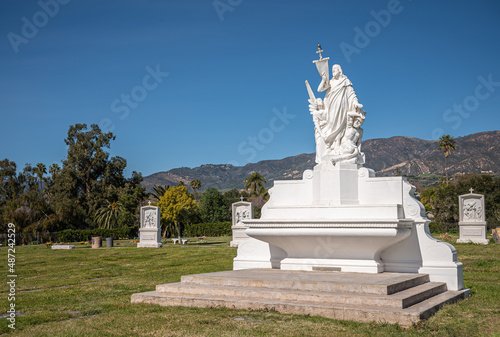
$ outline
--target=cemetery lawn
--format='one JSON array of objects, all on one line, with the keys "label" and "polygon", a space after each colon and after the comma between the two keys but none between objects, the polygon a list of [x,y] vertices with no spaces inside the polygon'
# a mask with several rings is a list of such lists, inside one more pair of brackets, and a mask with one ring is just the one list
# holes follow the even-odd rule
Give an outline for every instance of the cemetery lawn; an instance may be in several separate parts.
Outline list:
[{"label": "cemetery lawn", "polygon": [[[236,255],[236,249],[229,247],[230,238],[208,238],[199,242],[195,237],[188,245],[174,245],[170,242],[160,249],[135,248],[128,240],[118,241],[120,245],[113,248],[90,249],[89,245],[76,244],[76,250],[48,250],[44,245],[16,247],[16,309],[23,314],[16,316],[15,330],[10,329],[5,318],[1,320],[0,333],[19,336],[270,336],[380,336],[393,335],[416,336],[500,336],[500,245],[455,244],[457,237],[453,235],[452,243],[458,251],[458,258],[464,265],[464,284],[473,291],[471,297],[454,304],[447,305],[429,319],[406,329],[394,324],[349,322],[317,317],[283,314],[272,311],[252,311],[211,308],[162,307],[154,305],[131,304],[130,300],[133,293],[155,290],[155,285],[179,281],[182,275],[231,270],[232,260]],[[5,279],[0,283],[0,314],[6,314],[9,304],[7,297],[9,290],[5,277],[8,273],[6,246],[0,249],[0,268]]]}]

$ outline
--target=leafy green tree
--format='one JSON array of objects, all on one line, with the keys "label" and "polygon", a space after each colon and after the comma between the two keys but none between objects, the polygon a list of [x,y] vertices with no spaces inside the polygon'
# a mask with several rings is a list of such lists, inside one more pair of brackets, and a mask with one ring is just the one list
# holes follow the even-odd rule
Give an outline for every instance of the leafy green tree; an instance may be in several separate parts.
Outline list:
[{"label": "leafy green tree", "polygon": [[240,191],[236,189],[232,189],[224,193],[224,195],[228,200],[231,204],[242,200],[241,199],[243,196],[243,200],[247,200],[249,196],[249,194],[245,191]]},{"label": "leafy green tree", "polygon": [[202,195],[200,203],[200,215],[203,222],[208,223],[214,223],[219,222],[230,221],[231,217],[230,212],[230,206],[229,202],[226,197],[219,192],[216,188],[208,188]]},{"label": "leafy green tree", "polygon": [[439,140],[439,145],[438,150],[442,150],[444,151],[445,161],[446,184],[448,184],[448,169],[447,158],[451,155],[451,151],[455,151],[455,139],[449,135],[443,135]]},{"label": "leafy green tree", "polygon": [[[189,221],[190,217],[197,211],[198,206],[192,195],[188,191],[186,186],[177,186],[175,187],[170,187],[160,199],[157,204],[161,210],[161,218],[169,223],[173,223],[178,233],[178,238],[181,239],[182,223]],[[165,236],[167,229],[167,225],[164,234]]]},{"label": "leafy green tree", "polygon": [[[120,157],[110,157],[106,149],[110,148],[111,141],[116,138],[111,132],[102,133],[98,125],[94,124],[88,130],[86,124],[75,124],[69,128],[65,142],[68,147],[68,153],[60,170],[55,167],[50,167],[53,172],[50,194],[50,201],[54,208],[56,213],[64,223],[66,228],[91,228],[97,225],[95,220],[99,210],[108,203],[119,202],[124,205],[129,222],[133,219],[139,205],[145,197],[144,188],[140,187],[142,176],[134,172],[132,178],[126,179],[123,173],[127,163],[125,159]],[[131,202],[127,194],[133,197]]]},{"label": "leafy green tree", "polygon": [[15,162],[5,159],[0,162],[0,206],[4,205],[8,202],[11,201],[20,195],[22,191],[22,187],[20,183],[16,172],[17,166]]},{"label": "leafy green tree", "polygon": [[26,164],[22,172],[16,174],[16,164],[6,159],[0,162],[0,177],[1,181],[0,188],[0,223],[3,229],[10,222],[16,223],[16,229],[17,233],[42,231],[47,230],[51,227],[55,219],[51,208],[42,190],[44,178],[43,176],[45,169],[44,164],[38,164],[36,167]]},{"label": "leafy green tree", "polygon": [[[138,223],[138,209],[145,197],[145,188],[140,185],[142,178],[141,173],[133,172],[131,178],[126,179],[123,174],[127,161],[120,157],[110,157],[105,150],[115,138],[112,133],[103,134],[95,123],[88,132],[86,124],[77,124],[70,127],[65,141],[68,146],[68,152],[61,169],[57,163],[49,167],[49,177],[45,166],[42,162],[34,166],[27,163],[22,172],[16,173],[16,163],[7,159],[0,161],[0,225],[3,229],[10,221],[16,223],[16,231],[21,232],[56,231],[68,228],[84,228],[95,227],[98,221],[101,226],[129,226]],[[113,215],[107,220],[102,208],[109,204],[120,205],[117,217]],[[111,206],[110,210],[115,211]]]},{"label": "leafy green tree", "polygon": [[244,186],[247,191],[249,191],[250,195],[263,195],[266,190],[264,184],[265,183],[267,182],[263,176],[256,172],[252,172],[250,176],[244,179],[245,184]]}]

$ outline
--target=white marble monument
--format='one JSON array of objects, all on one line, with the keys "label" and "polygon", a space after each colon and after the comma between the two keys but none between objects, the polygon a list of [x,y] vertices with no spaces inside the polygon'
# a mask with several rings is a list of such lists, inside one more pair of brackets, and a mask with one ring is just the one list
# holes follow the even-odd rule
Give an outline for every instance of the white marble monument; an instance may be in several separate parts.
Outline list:
[{"label": "white marble monument", "polygon": [[243,224],[243,220],[253,219],[253,204],[250,202],[245,202],[242,197],[241,201],[232,204],[232,231],[233,239],[230,243],[230,247],[238,247],[239,244],[245,241],[249,238],[245,232],[248,227]]},{"label": "white marble monument", "polygon": [[270,191],[270,200],[263,206],[261,219],[243,219],[243,225],[248,227],[245,232],[250,238],[238,245],[238,253],[234,261],[234,269],[273,268],[288,270],[359,272],[369,273],[396,272],[429,274],[430,280],[446,282],[449,291],[463,289],[463,279],[462,264],[457,261],[455,248],[450,244],[434,239],[430,234],[424,207],[413,195],[415,188],[403,177],[376,177],[373,170],[363,167],[365,157],[361,150],[362,128],[366,116],[350,81],[343,73],[339,65],[333,65],[331,80],[328,73],[328,58],[323,58],[319,47],[319,59],[314,62],[321,77],[318,92],[326,91],[324,98],[316,98],[307,80],[306,84],[309,95],[309,108],[313,118],[316,143],[316,165],[313,170],[305,170],[302,180],[275,181],[274,186]]},{"label": "white marble monument", "polygon": [[160,208],[155,206],[151,206],[151,202],[149,202],[149,205],[141,207],[140,216],[140,223],[139,234],[140,240],[136,247],[140,248],[158,248],[162,247],[161,238],[160,210]]},{"label": "white marble monument", "polygon": [[483,244],[487,244],[490,242],[487,238],[487,224],[485,216],[485,206],[484,195],[473,193],[472,187],[469,194],[461,195],[459,197],[459,230],[460,236],[457,242],[462,243],[466,243],[470,242]]}]

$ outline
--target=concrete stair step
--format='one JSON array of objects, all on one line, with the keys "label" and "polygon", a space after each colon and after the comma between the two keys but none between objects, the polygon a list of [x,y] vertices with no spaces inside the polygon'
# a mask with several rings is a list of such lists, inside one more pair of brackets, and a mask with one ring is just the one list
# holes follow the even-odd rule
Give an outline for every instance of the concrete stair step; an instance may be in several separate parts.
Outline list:
[{"label": "concrete stair step", "polygon": [[428,282],[430,278],[425,274],[393,273],[369,274],[340,272],[304,271],[284,271],[280,270],[279,273],[271,269],[246,269],[240,270],[228,271],[213,273],[190,275],[182,276],[181,282],[185,283],[209,286],[232,286],[252,288],[263,288],[297,290],[326,292],[345,293],[378,294],[391,294]]},{"label": "concrete stair step", "polygon": [[167,306],[212,307],[224,307],[233,309],[268,310],[274,310],[283,313],[324,316],[328,318],[343,320],[351,320],[363,322],[369,322],[374,321],[392,323],[398,323],[404,326],[408,326],[430,316],[444,304],[452,302],[468,296],[468,289],[459,291],[446,291],[407,308],[403,309],[382,307],[373,305],[331,304],[304,302],[291,302],[275,300],[221,298],[209,296],[171,295],[166,295],[155,292],[149,292],[133,294],[131,299],[132,303],[146,303]]},{"label": "concrete stair step", "polygon": [[260,310],[275,310],[283,313],[316,315],[336,319],[366,322],[377,321],[400,324],[406,326],[429,317],[443,305],[467,297],[471,290],[448,291],[445,282],[429,282],[429,275],[421,274],[387,273],[373,274],[334,272],[287,271],[267,269],[249,269],[183,276],[180,283],[158,285],[155,292],[132,294],[132,303],[148,303],[166,306],[215,307]]},{"label": "concrete stair step", "polygon": [[182,282],[162,285],[157,285],[156,292],[163,295],[169,295],[178,296],[182,295],[191,296],[203,296],[209,293],[211,297],[218,298],[252,299],[276,301],[320,303],[326,304],[371,305],[395,308],[405,308],[440,293],[446,291],[446,283],[430,282],[413,287],[391,295],[355,293],[341,293],[299,290],[262,288],[234,286],[224,286],[202,285]]},{"label": "concrete stair step", "polygon": [[447,291],[436,295],[423,301],[416,304],[405,309],[415,311],[420,313],[420,319],[426,319],[433,315],[437,311],[444,305],[452,303],[470,296],[470,289],[462,289],[464,290],[452,291]]}]

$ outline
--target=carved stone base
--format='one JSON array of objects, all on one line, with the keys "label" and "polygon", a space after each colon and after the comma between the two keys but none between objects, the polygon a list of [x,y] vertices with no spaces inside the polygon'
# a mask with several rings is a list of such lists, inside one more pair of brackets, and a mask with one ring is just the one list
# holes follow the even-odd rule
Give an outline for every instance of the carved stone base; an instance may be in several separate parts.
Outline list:
[{"label": "carved stone base", "polygon": [[481,244],[489,244],[489,240],[487,238],[487,226],[486,222],[482,222],[468,223],[459,222],[459,230],[460,236],[456,243],[469,243],[469,242]]},{"label": "carved stone base", "polygon": [[161,242],[159,243],[138,243],[137,246],[139,248],[160,248],[164,245]]},{"label": "carved stone base", "polygon": [[138,248],[158,248],[162,247],[161,238],[161,229],[151,228],[140,228],[139,231],[140,239],[140,241],[137,245]]},{"label": "carved stone base", "polygon": [[330,163],[323,163],[316,166],[313,171],[307,170],[300,181],[276,181],[270,192],[270,199],[263,208],[261,219],[244,220],[243,224],[248,227],[245,233],[252,238],[238,246],[238,254],[234,261],[234,269],[261,268],[277,268],[285,270],[322,270],[377,273],[388,272],[428,273],[431,281],[446,282],[449,290],[463,289],[462,263],[456,261],[456,252],[453,246],[434,239],[430,234],[424,207],[413,197],[414,187],[401,177],[376,177],[372,170],[355,165],[342,163],[334,166]]}]

